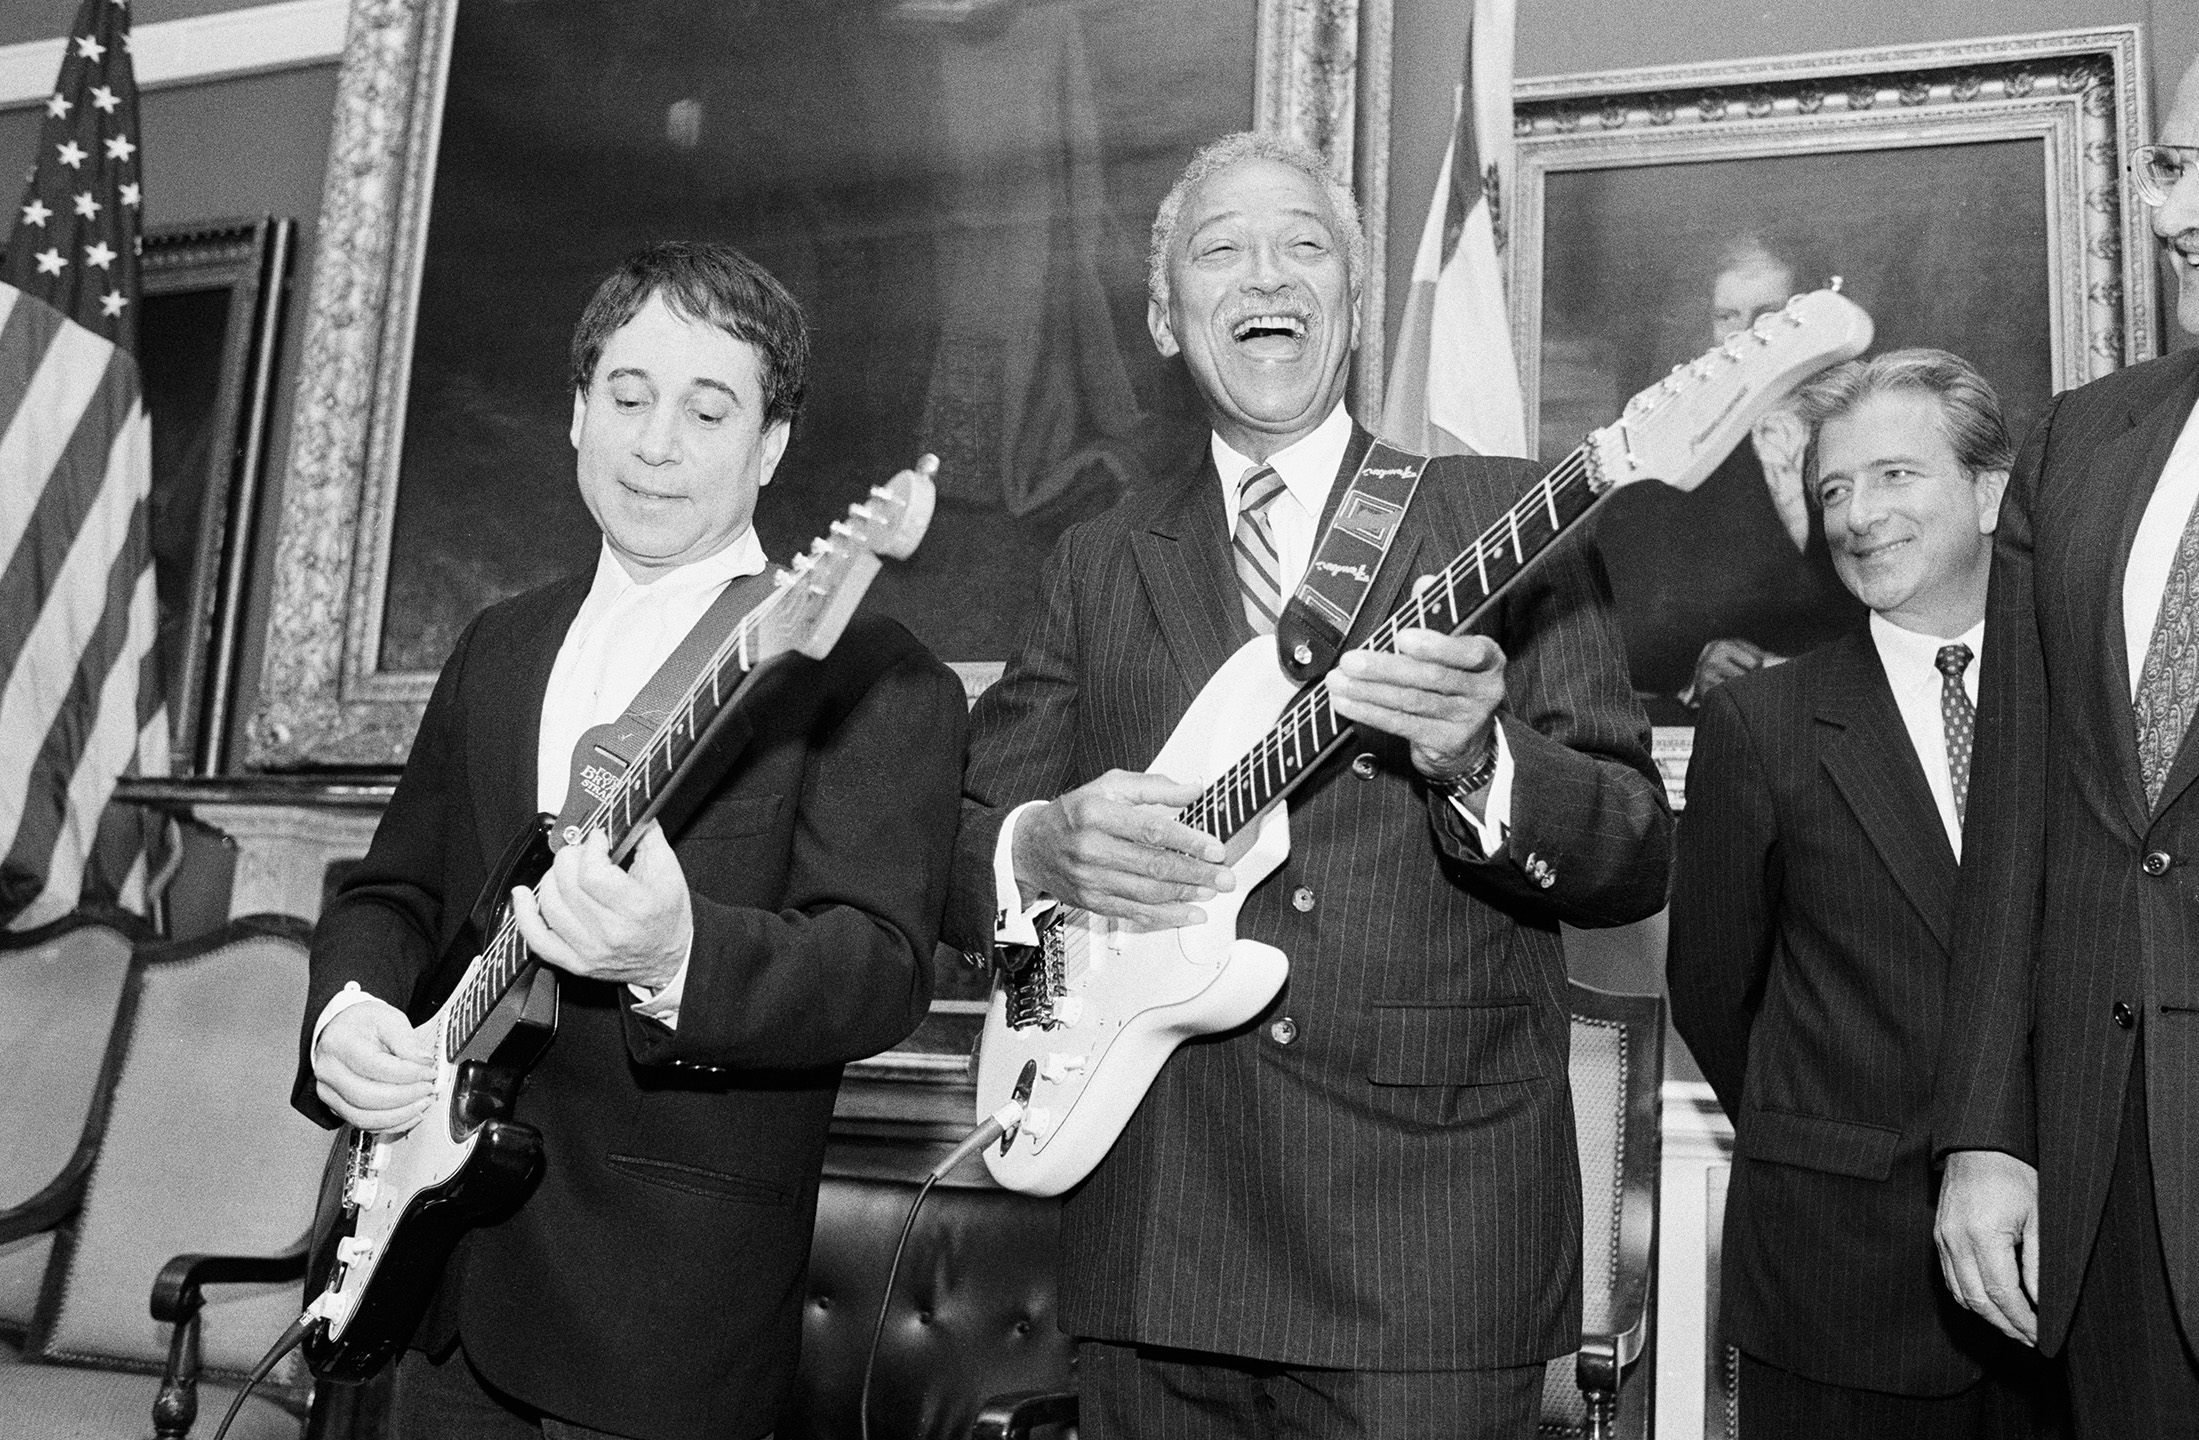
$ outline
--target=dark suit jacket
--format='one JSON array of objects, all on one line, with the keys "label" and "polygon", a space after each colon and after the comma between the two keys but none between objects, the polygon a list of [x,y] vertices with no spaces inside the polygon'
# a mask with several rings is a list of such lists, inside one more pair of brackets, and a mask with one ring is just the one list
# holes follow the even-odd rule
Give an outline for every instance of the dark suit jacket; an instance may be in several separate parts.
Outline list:
[{"label": "dark suit jacket", "polygon": [[[822,665],[794,659],[743,754],[673,840],[692,893],[695,936],[677,1030],[636,1015],[624,986],[564,978],[559,1033],[522,1091],[516,1117],[543,1130],[548,1173],[514,1216],[463,1241],[418,1344],[436,1349],[457,1329],[478,1368],[502,1390],[563,1419],[624,1434],[718,1440],[766,1433],[798,1350],[800,1296],[823,1148],[842,1063],[894,1044],[924,1016],[958,792],[966,704],[957,680],[897,624],[858,618]],[[368,855],[330,904],[316,930],[295,1103],[326,1125],[303,1050],[321,1008],[349,980],[423,1018],[441,955],[508,841],[534,815],[539,711],[552,662],[589,586],[583,575],[490,608],[463,633],[435,688],[409,761]]]},{"label": "dark suit jacket", "polygon": [[2156,806],[2148,808],[2138,765],[2121,599],[2128,554],[2139,520],[2199,392],[2199,350],[2118,372],[2056,398],[2027,441],[2013,474],[1997,532],[1959,919],[1950,1048],[1935,1097],[1935,1149],[2000,1149],[2039,1166],[2042,1238],[2040,1342],[2051,1353],[2065,1336],[2113,1167],[2124,1091],[2141,1031],[2159,1219],[2174,1294],[2187,1335],[2199,1327],[2199,1088],[2199,744],[2187,735]]},{"label": "dark suit jacket", "polygon": [[1753,673],[1712,690],[1699,715],[1679,836],[1667,969],[1674,1020],[1736,1126],[1737,1148],[1725,1215],[1722,1301],[1725,1338],[1763,1361],[1826,1383],[1911,1395],[1951,1395],[1978,1379],[1998,1337],[1954,1302],[1942,1283],[1932,1233],[1936,1202],[1928,1114],[1941,1033],[1958,866],[1867,626],[1790,664]]},{"label": "dark suit jacket", "polygon": [[[1435,1369],[1522,1364],[1577,1346],[1580,1202],[1567,1073],[1566,976],[1556,924],[1615,925],[1655,911],[1664,900],[1670,824],[1597,569],[1581,546],[1565,546],[1541,579],[1507,602],[1492,630],[1510,654],[1504,729],[1518,765],[1509,848],[1483,865],[1457,813],[1418,780],[1402,742],[1364,736],[1290,799],[1291,857],[1247,898],[1238,929],[1289,954],[1292,977],[1271,1010],[1248,1028],[1188,1044],[1172,1057],[1116,1147],[1065,1206],[1063,1324],[1074,1333],[1320,1366]],[[1036,628],[978,707],[948,926],[950,944],[989,951],[995,918],[991,855],[1009,806],[1062,793],[1114,767],[1143,770],[1208,676],[1246,639],[1217,476],[1208,460],[1170,486],[1136,494],[1067,533],[1049,562]],[[1441,568],[1523,491],[1535,472],[1525,461],[1436,460],[1363,609],[1362,637],[1399,598],[1407,578]],[[1545,890],[1522,867],[1533,854],[1555,871]],[[1269,1022],[1287,1012],[1297,1036],[1279,1044]],[[1344,463],[1349,475],[1368,441],[1359,431]]]}]

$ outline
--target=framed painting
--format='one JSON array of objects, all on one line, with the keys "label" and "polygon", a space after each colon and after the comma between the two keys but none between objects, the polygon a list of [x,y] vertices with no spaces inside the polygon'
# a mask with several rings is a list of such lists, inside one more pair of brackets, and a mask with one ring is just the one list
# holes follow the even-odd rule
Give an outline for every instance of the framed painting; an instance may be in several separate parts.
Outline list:
[{"label": "framed painting", "polygon": [[284,301],[296,230],[293,220],[272,219],[150,230],[143,237],[139,323],[140,374],[152,428],[151,530],[159,611],[157,638],[172,724],[172,774],[216,775],[226,769],[239,644],[278,360]]},{"label": "framed painting", "polygon": [[942,457],[939,512],[918,555],[880,576],[868,602],[905,622],[977,689],[995,673],[1035,596],[1038,564],[1062,529],[1144,482],[1202,433],[1188,381],[1155,354],[1144,325],[1144,240],[1155,206],[1193,148],[1218,134],[1257,125],[1308,138],[1351,173],[1361,28],[1387,16],[1387,0],[849,0],[804,7],[661,0],[608,12],[586,0],[359,0],[352,9],[296,407],[261,705],[249,724],[248,763],[259,770],[392,769],[401,763],[436,672],[462,624],[485,605],[591,563],[598,538],[572,484],[567,341],[591,286],[629,250],[658,237],[717,238],[746,248],[788,283],[811,317],[814,350],[805,415],[755,520],[768,553],[783,560],[875,484],[928,449]]},{"label": "framed painting", "polygon": [[[2053,393],[2156,353],[2156,278],[2143,212],[2124,187],[2125,156],[2148,136],[2136,28],[2119,28],[1538,80],[1517,87],[1517,202],[1509,207],[1508,268],[1532,445],[1554,458],[1615,417],[1626,398],[1789,296],[1833,279],[1875,319],[1873,352],[1928,345],[1964,355],[1994,384],[2018,440]],[[1658,728],[1658,755],[1676,800],[1700,695],[1735,669],[1786,659],[1833,637],[1865,613],[1834,576],[1820,526],[1800,492],[1800,426],[1761,426],[1692,494],[1644,484],[1615,495],[1597,518],[1595,538],[1611,577],[1637,691]]]}]

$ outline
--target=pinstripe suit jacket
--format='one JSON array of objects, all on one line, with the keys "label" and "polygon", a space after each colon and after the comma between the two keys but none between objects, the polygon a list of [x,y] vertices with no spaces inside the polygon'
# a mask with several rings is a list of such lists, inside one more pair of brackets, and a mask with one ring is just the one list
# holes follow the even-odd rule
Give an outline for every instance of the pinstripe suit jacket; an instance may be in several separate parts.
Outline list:
[{"label": "pinstripe suit jacket", "polygon": [[1725,1338],[1762,1360],[1823,1382],[1908,1395],[1949,1395],[1973,1383],[1999,1337],[1954,1301],[1941,1282],[1932,1233],[1936,1197],[1927,1114],[1939,1054],[1958,864],[1867,627],[1861,626],[1794,663],[1747,675],[1711,691],[1696,727],[1670,917],[1668,975],[1674,1020],[1736,1126],[1737,1150],[1725,1216],[1722,1302]]},{"label": "pinstripe suit jacket", "polygon": [[[2112,1172],[2124,1089],[2141,1027],[2159,1219],[2173,1293],[2187,1334],[2199,1327],[2199,1089],[2199,763],[2199,745],[2188,733],[2156,805],[2148,808],[2138,765],[2121,599],[2126,563],[2139,520],[2199,392],[2199,350],[2118,372],[2056,398],[2027,441],[2012,478],[1997,532],[1959,920],[1950,1047],[1935,1098],[1935,1150],[1998,1149],[2036,1163],[2040,1173],[2040,1346],[2052,1353],[2065,1336]],[[2168,857],[2160,875],[2143,868],[2152,854]]]},{"label": "pinstripe suit jacket", "polygon": [[[1065,1205],[1063,1311],[1072,1333],[1319,1366],[1440,1370],[1529,1363],[1577,1345],[1580,1205],[1566,1066],[1569,1029],[1557,921],[1606,926],[1653,913],[1665,897],[1670,819],[1646,751],[1647,725],[1632,697],[1599,566],[1568,544],[1538,582],[1507,602],[1491,631],[1509,652],[1504,729],[1517,766],[1508,849],[1482,864],[1454,810],[1420,784],[1401,742],[1368,736],[1291,798],[1291,857],[1247,897],[1238,928],[1292,957],[1286,990],[1252,1026],[1179,1049],[1110,1155]],[[1057,795],[1116,767],[1142,771],[1210,674],[1249,636],[1229,560],[1220,483],[1207,460],[1175,484],[1136,494],[1066,535],[1051,559],[1033,632],[977,708],[947,938],[967,950],[989,950],[995,917],[991,859],[1004,813],[1018,802]],[[1435,460],[1366,603],[1362,634],[1395,603],[1408,577],[1440,567],[1497,517],[1533,476],[1525,461]],[[1521,867],[1532,852],[1556,872],[1544,890]],[[1288,1013],[1297,1037],[1279,1044],[1269,1024]],[[1344,461],[1347,474],[1369,443],[1359,431]]]}]

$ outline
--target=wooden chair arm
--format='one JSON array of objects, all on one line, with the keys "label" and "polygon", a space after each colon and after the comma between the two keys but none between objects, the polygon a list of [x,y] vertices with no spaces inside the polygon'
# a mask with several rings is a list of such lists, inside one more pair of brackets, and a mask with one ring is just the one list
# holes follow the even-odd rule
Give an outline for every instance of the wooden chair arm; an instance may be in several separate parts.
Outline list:
[{"label": "wooden chair arm", "polygon": [[158,1272],[149,1304],[154,1320],[174,1323],[169,1354],[152,1412],[156,1440],[183,1440],[197,1419],[200,1360],[199,1321],[203,1303],[202,1286],[227,1283],[269,1283],[303,1279],[308,1265],[311,1240],[310,1233],[276,1256],[252,1256],[185,1254],[174,1257]]},{"label": "wooden chair arm", "polygon": [[269,1283],[300,1279],[305,1275],[310,1249],[310,1237],[305,1237],[285,1251],[273,1256],[249,1256],[186,1254],[173,1257],[157,1275],[151,1295],[151,1312],[156,1321],[183,1322],[194,1316],[202,1304],[201,1287],[208,1284],[235,1283]]},{"label": "wooden chair arm", "polygon": [[1034,1428],[1047,1425],[1077,1423],[1079,1413],[1078,1396],[1072,1392],[1016,1392],[992,1397],[985,1403],[971,1428],[971,1440],[1024,1440]]}]

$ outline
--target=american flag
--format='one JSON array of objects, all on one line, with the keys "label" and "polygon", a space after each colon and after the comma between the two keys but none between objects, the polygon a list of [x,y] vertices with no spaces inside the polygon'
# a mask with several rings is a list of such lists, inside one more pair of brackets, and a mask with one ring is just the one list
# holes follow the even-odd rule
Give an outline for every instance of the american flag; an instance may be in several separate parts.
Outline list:
[{"label": "american flag", "polygon": [[0,921],[17,930],[55,919],[76,906],[97,841],[103,855],[130,825],[118,814],[104,842],[97,834],[119,775],[168,772],[168,723],[154,645],[157,611],[150,541],[150,431],[135,358],[141,204],[137,104],[125,0],[84,0],[69,34],[55,92],[46,102],[36,158],[0,269],[0,692]]},{"label": "american flag", "polygon": [[1511,340],[1496,238],[1497,215],[1511,167],[1515,0],[1473,0],[1465,59],[1465,82],[1455,94],[1450,138],[1423,231],[1385,400],[1381,434],[1394,444],[1425,454],[1526,455],[1524,406]]}]

